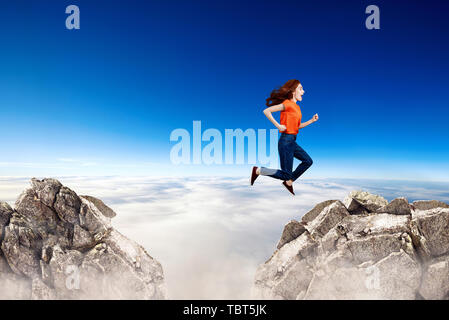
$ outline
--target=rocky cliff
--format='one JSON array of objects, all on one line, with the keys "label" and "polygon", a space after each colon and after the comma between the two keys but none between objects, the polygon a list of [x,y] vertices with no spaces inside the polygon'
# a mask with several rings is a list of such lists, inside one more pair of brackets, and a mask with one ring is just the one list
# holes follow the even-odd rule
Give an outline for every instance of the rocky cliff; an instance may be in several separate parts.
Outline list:
[{"label": "rocky cliff", "polygon": [[449,205],[439,201],[417,201],[410,203],[404,198],[397,198],[390,202],[379,196],[360,191],[352,191],[343,202],[336,200],[329,200],[316,205],[312,210],[303,215],[301,221],[292,220],[286,224],[275,251],[268,261],[258,267],[252,292],[254,298],[264,299],[449,299]]},{"label": "rocky cliff", "polygon": [[26,189],[18,198],[13,209],[5,202],[0,202],[0,299],[162,299],[166,298],[162,266],[146,252],[144,248],[121,234],[111,226],[111,218],[115,216],[115,212],[98,199],[90,196],[80,196],[54,179],[31,179],[31,188]]}]

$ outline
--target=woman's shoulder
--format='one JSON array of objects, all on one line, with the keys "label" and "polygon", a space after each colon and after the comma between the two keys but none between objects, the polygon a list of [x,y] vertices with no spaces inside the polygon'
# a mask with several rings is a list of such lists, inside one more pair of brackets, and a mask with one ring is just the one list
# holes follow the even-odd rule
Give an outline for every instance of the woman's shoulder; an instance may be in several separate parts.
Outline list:
[{"label": "woman's shoulder", "polygon": [[295,103],[289,99],[285,99],[282,103],[285,107],[285,108],[290,107],[296,105],[296,103]]}]

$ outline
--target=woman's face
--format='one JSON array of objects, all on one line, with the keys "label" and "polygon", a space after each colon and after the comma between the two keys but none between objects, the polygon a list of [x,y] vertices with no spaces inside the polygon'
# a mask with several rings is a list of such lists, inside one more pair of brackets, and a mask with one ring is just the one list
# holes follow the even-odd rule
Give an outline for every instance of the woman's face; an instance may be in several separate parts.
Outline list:
[{"label": "woman's face", "polygon": [[297,101],[302,101],[302,95],[306,92],[303,89],[302,85],[300,84],[299,84],[295,91],[295,96]]}]

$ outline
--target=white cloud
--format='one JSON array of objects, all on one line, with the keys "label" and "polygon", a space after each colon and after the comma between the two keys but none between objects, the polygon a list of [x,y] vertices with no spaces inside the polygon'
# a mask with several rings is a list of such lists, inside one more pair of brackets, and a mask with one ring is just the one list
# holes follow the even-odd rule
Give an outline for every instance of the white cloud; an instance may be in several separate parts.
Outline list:
[{"label": "white cloud", "polygon": [[[175,178],[171,177],[66,177],[59,180],[79,194],[89,194],[100,198],[119,214],[113,220],[114,226],[125,235],[143,245],[153,257],[160,261],[164,269],[170,298],[183,299],[248,299],[256,267],[270,257],[281,234],[284,225],[291,219],[297,219],[319,202],[329,199],[343,199],[351,190],[363,187],[366,191],[376,189],[377,193],[391,199],[390,193],[399,193],[389,185],[382,189],[382,181],[379,186],[369,187],[374,182],[353,181],[345,183],[323,180],[300,180],[295,185],[296,197],[291,196],[278,181],[261,176],[251,188],[248,178],[205,177]],[[28,184],[28,179],[0,178],[0,200],[13,201]],[[418,193],[426,190],[407,188],[402,195],[416,197],[435,198],[429,193]]]}]

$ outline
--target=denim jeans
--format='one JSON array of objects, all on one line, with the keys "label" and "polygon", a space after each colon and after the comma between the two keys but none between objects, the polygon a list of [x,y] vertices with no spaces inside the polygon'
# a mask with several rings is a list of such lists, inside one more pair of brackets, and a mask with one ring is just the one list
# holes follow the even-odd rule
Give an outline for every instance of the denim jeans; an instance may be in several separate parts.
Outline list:
[{"label": "denim jeans", "polygon": [[[309,155],[296,143],[296,135],[290,134],[282,133],[278,142],[278,147],[280,162],[281,169],[279,170],[262,167],[260,169],[261,174],[285,181],[290,180],[294,181],[300,177],[313,163],[313,161]],[[292,173],[293,163],[294,157],[302,161]]]}]

